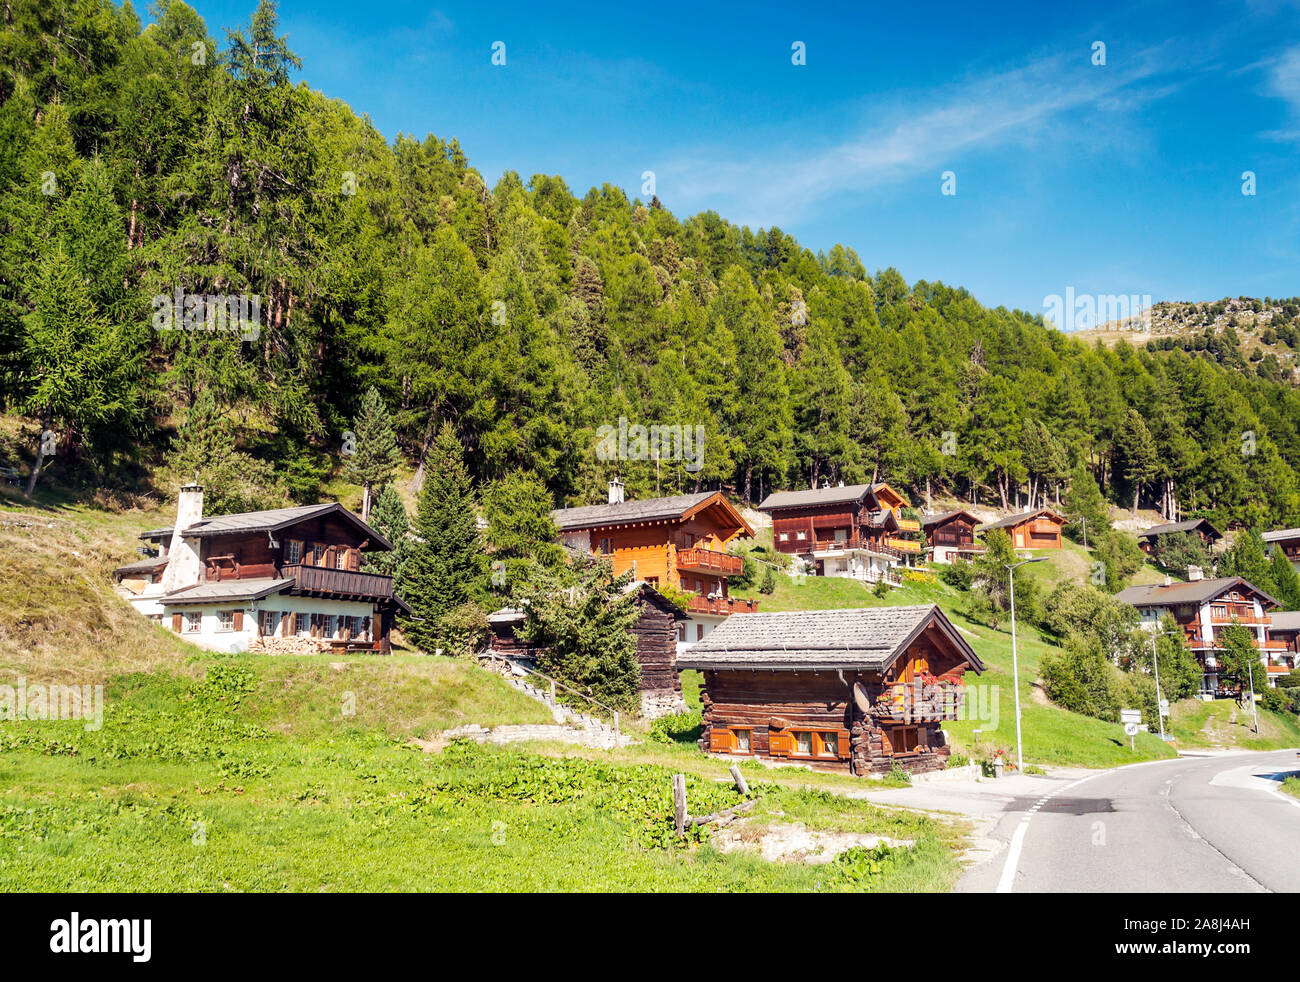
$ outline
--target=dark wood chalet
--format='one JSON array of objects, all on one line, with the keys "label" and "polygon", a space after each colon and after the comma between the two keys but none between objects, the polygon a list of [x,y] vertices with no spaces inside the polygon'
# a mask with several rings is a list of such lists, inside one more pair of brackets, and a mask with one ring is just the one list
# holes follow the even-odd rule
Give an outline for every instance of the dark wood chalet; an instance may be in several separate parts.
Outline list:
[{"label": "dark wood chalet", "polygon": [[1190,520],[1153,526],[1138,536],[1139,545],[1143,552],[1149,555],[1154,553],[1161,537],[1186,533],[1198,536],[1208,550],[1212,550],[1223,537],[1221,533],[1204,518]]},{"label": "dark wood chalet", "polygon": [[203,517],[203,488],[191,485],[181,489],[175,525],[142,533],[141,538],[156,548],[157,554],[114,570],[118,591],[143,613],[202,646],[222,650],[314,651],[339,650],[390,652],[390,630],[396,612],[410,609],[394,591],[391,577],[361,570],[361,556],[367,551],[392,549],[392,544],[338,502],[256,512]]},{"label": "dark wood chalet", "polygon": [[901,511],[908,506],[905,498],[884,482],[793,491],[775,492],[763,500],[758,509],[772,516],[775,550],[804,558],[817,575],[849,577],[871,582],[882,580],[897,583],[892,570],[901,565],[912,565],[923,553],[920,522],[902,516]]},{"label": "dark wood chalet", "polygon": [[980,659],[936,605],[844,610],[775,612],[734,619],[677,659],[679,668],[699,669],[704,674],[702,750],[808,764],[814,768],[860,775],[886,773],[896,764],[913,773],[943,769],[951,752],[941,725],[958,717],[964,672],[984,670]]},{"label": "dark wood chalet", "polygon": [[1300,528],[1275,530],[1263,533],[1262,538],[1272,554],[1279,551],[1289,559],[1296,568],[1300,571]]},{"label": "dark wood chalet", "polygon": [[975,545],[975,529],[979,523],[979,518],[966,510],[956,510],[924,517],[921,522],[932,563],[950,563],[957,559],[971,557],[984,551]]}]

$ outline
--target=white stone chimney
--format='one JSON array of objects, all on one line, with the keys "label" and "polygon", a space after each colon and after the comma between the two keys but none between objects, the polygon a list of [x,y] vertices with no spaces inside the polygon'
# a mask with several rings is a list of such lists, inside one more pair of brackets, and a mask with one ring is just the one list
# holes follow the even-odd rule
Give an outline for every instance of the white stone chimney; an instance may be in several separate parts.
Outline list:
[{"label": "white stone chimney", "polygon": [[203,518],[203,489],[200,484],[181,486],[178,496],[177,513],[168,551],[168,562],[162,578],[162,593],[169,593],[177,589],[199,583],[201,565],[198,539],[184,536],[184,531]]},{"label": "white stone chimney", "polygon": [[608,504],[614,504],[624,503],[625,499],[625,485],[620,479],[616,478],[609,482],[608,489]]},{"label": "white stone chimney", "polygon": [[1172,579],[1170,575],[1166,574],[1164,578],[1164,583],[1163,585],[1167,587],[1172,585]]},{"label": "white stone chimney", "polygon": [[1187,568],[1187,576],[1189,581],[1199,581],[1204,579],[1204,572],[1202,567],[1195,565],[1189,565]]}]

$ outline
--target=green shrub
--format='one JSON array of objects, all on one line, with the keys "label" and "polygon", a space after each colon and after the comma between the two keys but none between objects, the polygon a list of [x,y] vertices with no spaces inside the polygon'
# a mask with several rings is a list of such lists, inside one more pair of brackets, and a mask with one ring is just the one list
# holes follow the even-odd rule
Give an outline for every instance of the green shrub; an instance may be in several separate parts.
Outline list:
[{"label": "green shrub", "polygon": [[702,732],[702,713],[698,711],[671,714],[660,717],[651,722],[649,730],[650,739],[656,742],[665,744],[682,743],[695,743],[700,739]]},{"label": "green shrub", "polygon": [[968,766],[971,762],[968,756],[961,754],[954,754],[949,757],[947,764],[947,768],[956,768]]}]

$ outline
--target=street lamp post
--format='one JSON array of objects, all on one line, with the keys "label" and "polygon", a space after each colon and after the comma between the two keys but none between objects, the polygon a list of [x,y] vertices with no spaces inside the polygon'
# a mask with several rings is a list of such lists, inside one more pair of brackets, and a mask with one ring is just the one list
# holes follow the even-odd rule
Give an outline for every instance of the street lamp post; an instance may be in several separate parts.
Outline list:
[{"label": "street lamp post", "polygon": [[1155,677],[1157,700],[1157,713],[1161,740],[1165,741],[1165,732],[1163,724],[1163,713],[1161,703],[1161,694],[1158,669],[1157,639],[1161,632],[1160,624],[1157,622],[1155,630],[1152,635],[1153,661],[1153,666]]},{"label": "street lamp post", "polygon": [[1013,667],[1013,688],[1015,703],[1017,754],[1017,772],[1023,775],[1023,753],[1020,700],[1018,676],[1018,666],[1014,588],[1014,574],[1016,569],[1029,563],[1044,561],[1044,557],[1033,557],[1014,564],[1003,564],[1009,571],[1009,582]]}]

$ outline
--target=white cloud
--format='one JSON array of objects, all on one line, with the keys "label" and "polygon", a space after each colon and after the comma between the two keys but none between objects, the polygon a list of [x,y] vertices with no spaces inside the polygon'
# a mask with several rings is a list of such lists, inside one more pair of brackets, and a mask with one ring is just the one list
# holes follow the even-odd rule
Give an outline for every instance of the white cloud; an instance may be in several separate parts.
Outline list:
[{"label": "white cloud", "polygon": [[[1044,57],[1023,66],[967,79],[919,96],[909,92],[907,106],[870,107],[877,121],[840,140],[817,146],[810,140],[794,145],[776,140],[764,151],[740,159],[724,153],[698,152],[664,167],[673,177],[674,203],[689,211],[711,207],[753,224],[787,223],[811,206],[841,192],[869,190],[932,172],[937,190],[941,170],[958,168],[965,155],[1018,144],[1058,152],[1084,144],[1094,148],[1120,136],[1116,116],[1134,111],[1174,90],[1178,84],[1160,79],[1174,61],[1161,46],[1100,68],[1089,64],[1086,46],[1081,51]],[[1084,122],[1084,114],[1102,113],[1102,119]],[[1188,69],[1185,52],[1179,52],[1180,70]]]}]

